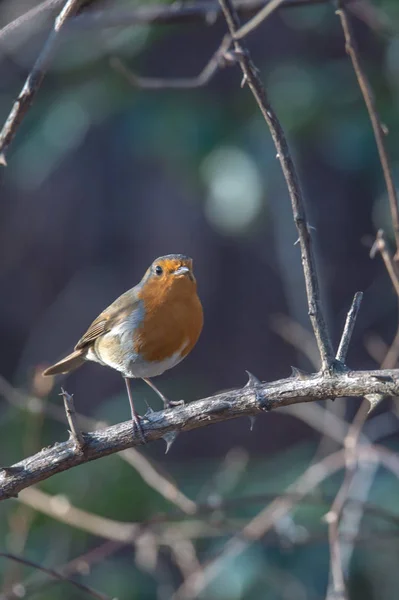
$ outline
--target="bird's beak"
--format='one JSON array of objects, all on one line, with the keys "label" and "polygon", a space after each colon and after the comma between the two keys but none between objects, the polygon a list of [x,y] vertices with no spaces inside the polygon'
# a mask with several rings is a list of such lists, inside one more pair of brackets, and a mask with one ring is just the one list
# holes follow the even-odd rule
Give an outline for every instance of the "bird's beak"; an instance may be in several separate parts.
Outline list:
[{"label": "bird's beak", "polygon": [[190,270],[189,268],[184,266],[180,266],[179,268],[174,271],[174,275],[180,276],[178,275],[184,275],[190,272]]}]

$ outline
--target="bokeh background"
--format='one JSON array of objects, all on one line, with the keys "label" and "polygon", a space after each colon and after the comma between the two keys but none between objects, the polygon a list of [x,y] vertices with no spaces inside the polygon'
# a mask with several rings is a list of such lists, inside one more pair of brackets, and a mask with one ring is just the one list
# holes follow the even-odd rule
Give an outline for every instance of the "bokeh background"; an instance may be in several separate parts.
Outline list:
[{"label": "bokeh background", "polygon": [[[60,385],[73,392],[79,413],[114,424],[130,417],[123,381],[116,372],[89,364],[65,379],[45,383],[37,373],[69,350],[99,312],[125,290],[137,283],[154,257],[168,253],[184,253],[193,257],[206,323],[197,347],[183,363],[156,381],[168,397],[189,401],[247,383],[246,368],[264,381],[289,376],[291,364],[311,372],[319,366],[309,321],[299,252],[289,198],[269,132],[247,87],[241,89],[239,68],[223,68],[206,87],[194,90],[148,91],[135,89],[110,66],[109,57],[120,56],[137,75],[156,77],[186,77],[198,74],[219,44],[226,27],[221,19],[212,24],[146,25],[102,29],[72,28],[64,37],[36,99],[8,154],[8,167],[1,172],[0,223],[0,367],[1,380],[0,433],[1,463],[7,465],[67,437],[66,424],[41,411],[37,397],[61,408]],[[328,3],[278,10],[247,41],[287,136],[301,180],[314,239],[325,312],[336,345],[355,291],[365,293],[347,363],[354,368],[376,368],[382,361],[397,329],[397,300],[380,257],[370,260],[369,250],[379,226],[391,234],[388,199],[370,124],[345,47],[334,4]],[[223,501],[221,510],[206,508],[197,520],[197,532],[182,550],[184,556],[195,550],[201,563],[213,558],[232,534],[284,489],[316,458],[340,447],[322,432],[325,414],[316,408],[316,428],[306,422],[311,407],[281,410],[258,419],[252,432],[246,418],[180,435],[167,455],[161,441],[139,451],[193,500],[208,506]],[[108,546],[104,540],[26,506],[23,500],[10,500],[0,505],[1,548],[55,568],[84,555],[73,576],[113,597],[142,600],[171,598],[185,575],[171,545],[154,546],[150,533],[139,545]],[[201,598],[227,600],[324,599],[329,571],[327,528],[323,520],[343,476],[334,477],[234,561],[226,561],[219,576],[202,594]],[[160,514],[176,523],[191,521],[143,480],[136,470],[116,455],[60,474],[39,486],[59,503],[124,522],[146,522]],[[354,30],[383,121],[390,130],[386,139],[396,181],[399,167],[399,6],[396,0],[373,0],[370,5],[357,2],[364,20],[352,15]],[[399,538],[396,524],[365,512],[348,574],[352,600],[389,600],[397,597]],[[47,35],[48,24],[33,30],[28,26],[1,40],[0,116],[3,123]],[[65,583],[41,587],[46,578],[31,569],[0,560],[3,598],[28,597],[58,600],[85,597]],[[384,401],[364,431],[380,443],[398,450],[398,423],[394,401]],[[380,468],[374,472],[367,501],[397,515],[399,483]],[[0,23],[3,27],[38,1],[7,0],[0,3]],[[146,385],[136,381],[133,386],[139,412],[160,408],[159,400]],[[321,406],[339,418],[351,420],[360,401],[342,400]],[[132,0],[103,3],[108,10],[135,6]],[[19,582],[40,586],[35,593]],[[12,394],[5,381],[23,395]]]}]

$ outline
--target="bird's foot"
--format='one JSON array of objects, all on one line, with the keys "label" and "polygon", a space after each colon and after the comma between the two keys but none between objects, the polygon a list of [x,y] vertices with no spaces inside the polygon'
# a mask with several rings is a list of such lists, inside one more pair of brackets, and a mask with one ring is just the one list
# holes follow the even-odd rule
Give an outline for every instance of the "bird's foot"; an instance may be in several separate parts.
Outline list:
[{"label": "bird's foot", "polygon": [[146,440],[142,426],[140,420],[142,418],[137,415],[133,418],[132,419],[133,432],[134,434],[137,429],[138,435],[142,444],[147,444]]}]

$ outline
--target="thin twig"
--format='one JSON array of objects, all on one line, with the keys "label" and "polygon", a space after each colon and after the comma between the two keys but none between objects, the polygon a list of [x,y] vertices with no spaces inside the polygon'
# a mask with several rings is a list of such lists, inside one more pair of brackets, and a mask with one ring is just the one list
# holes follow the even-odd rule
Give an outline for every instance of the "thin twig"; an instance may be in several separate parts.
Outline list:
[{"label": "thin twig", "polygon": [[85,444],[83,435],[78,425],[76,412],[75,410],[73,396],[66,391],[61,387],[61,394],[63,398],[66,416],[69,424],[72,438],[75,442],[78,451],[83,452]]},{"label": "thin twig", "polygon": [[231,38],[226,36],[218,48],[204,68],[198,76],[185,78],[162,78],[142,77],[135,74],[117,57],[112,57],[110,60],[111,67],[118,72],[135,88],[153,90],[178,89],[193,89],[206,86],[216,73],[222,64],[226,62],[224,56],[231,43]]},{"label": "thin twig", "polygon": [[361,430],[367,418],[369,410],[368,402],[364,401],[361,405],[356,415],[345,439],[345,454],[346,469],[343,482],[329,511],[325,516],[325,520],[328,524],[328,534],[330,549],[330,584],[327,591],[326,600],[347,600],[347,594],[344,575],[342,565],[339,530],[339,523],[344,506],[348,498],[350,487],[354,477],[357,465],[355,456]]},{"label": "thin twig", "polygon": [[377,251],[380,252],[394,288],[396,293],[399,299],[399,276],[395,264],[388,247],[386,240],[384,231],[381,228],[377,233],[376,239],[370,251],[371,258],[375,258],[374,257]]},{"label": "thin twig", "polygon": [[[256,386],[245,386],[241,389],[229,390],[206,399],[193,402],[187,405],[149,414],[142,418],[141,422],[145,437],[148,442],[163,438],[167,433],[187,431],[241,416],[256,415],[275,408],[292,404],[348,396],[357,397],[369,394],[379,394],[383,396],[399,395],[399,370],[377,371],[349,371],[342,373],[332,373],[326,376],[322,373],[313,374],[306,378],[290,378],[270,383],[262,383]],[[69,440],[44,449],[39,453],[9,467],[4,467],[0,472],[0,500],[14,496],[23,489],[73,467],[120,451],[143,443],[129,421],[102,430],[85,434],[86,447],[84,454],[76,453],[74,441]]]},{"label": "thin twig", "polygon": [[[298,232],[307,293],[309,314],[315,334],[322,362],[323,371],[329,370],[334,361],[334,353],[321,306],[319,287],[315,262],[303,198],[295,168],[286,140],[284,132],[269,101],[257,70],[252,61],[248,49],[238,40],[234,40],[235,55],[244,75],[243,84],[247,82],[254,97],[270,130],[287,185],[292,205],[294,219]],[[232,38],[240,27],[240,22],[231,0],[220,0],[220,4],[224,13]]]},{"label": "thin twig", "polygon": [[[76,573],[80,574],[87,571],[87,568],[91,570],[94,565],[103,561],[124,546],[119,542],[106,541],[106,542],[73,559],[59,568],[58,571],[64,575],[70,576]],[[57,582],[53,580],[41,581],[36,581],[32,582],[32,576],[24,581],[18,582],[14,587],[14,591],[8,593],[3,595],[0,600],[17,600],[22,596],[17,592],[23,590],[26,598],[30,598],[36,595],[39,591],[41,592]],[[115,597],[111,600],[117,600]]]},{"label": "thin twig", "polygon": [[392,221],[396,244],[396,252],[394,258],[395,261],[399,261],[399,209],[396,188],[393,179],[390,161],[384,138],[386,133],[385,129],[381,122],[376,106],[373,92],[362,65],[360,59],[359,53],[355,42],[352,28],[349,16],[343,0],[337,0],[337,4],[338,8],[337,13],[340,19],[345,39],[345,49],[351,60],[356,76],[369,116],[372,126],[377,147],[386,185],[390,206]]},{"label": "thin twig", "polygon": [[[0,552],[0,557],[8,559],[33,568],[42,572],[53,578],[63,582],[65,582],[99,600],[113,600],[110,596],[101,593],[79,582],[74,581],[69,577],[52,569],[47,568],[35,562],[22,557],[11,554],[10,553]],[[2,600],[2,595],[0,595],[0,600]]]},{"label": "thin twig", "polygon": [[5,154],[8,147],[15,135],[18,128],[30,107],[36,94],[40,87],[53,54],[60,34],[68,19],[76,13],[82,0],[68,0],[59,15],[55,20],[53,28],[20,93],[0,133],[0,163],[4,165],[6,164]]},{"label": "thin twig", "polygon": [[363,292],[357,292],[354,297],[352,304],[347,316],[339,346],[336,356],[336,359],[341,362],[345,363],[348,350],[357,317],[360,307],[363,296]]},{"label": "thin twig", "polygon": [[[221,66],[225,66],[228,62],[227,55],[227,51],[231,45],[232,39],[230,35],[226,35],[219,46],[198,76],[185,78],[164,78],[142,77],[130,71],[120,58],[113,56],[110,60],[111,67],[125,77],[126,80],[135,88],[150,90],[181,89],[193,89],[205,86],[214,76]],[[285,0],[270,0],[259,12],[235,33],[234,39],[241,39],[257,28],[264,20],[282,4]]]}]

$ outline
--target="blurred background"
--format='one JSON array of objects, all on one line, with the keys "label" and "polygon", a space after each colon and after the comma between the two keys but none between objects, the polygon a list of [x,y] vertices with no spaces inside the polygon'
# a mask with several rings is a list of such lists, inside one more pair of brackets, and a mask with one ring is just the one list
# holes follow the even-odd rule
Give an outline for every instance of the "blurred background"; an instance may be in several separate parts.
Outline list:
[{"label": "blurred background", "polygon": [[[41,379],[39,370],[66,354],[101,310],[140,279],[153,259],[168,252],[192,255],[206,324],[198,345],[184,362],[155,381],[168,398],[190,401],[247,383],[246,369],[267,381],[290,376],[292,365],[311,372],[319,368],[318,356],[309,322],[302,269],[289,197],[270,135],[247,87],[241,88],[239,67],[222,68],[207,86],[199,89],[147,91],[133,88],[109,63],[116,56],[142,77],[180,78],[197,75],[217,48],[226,30],[223,20],[210,18],[208,24],[190,21],[177,25],[128,25],[116,27],[71,26],[61,42],[41,88],[8,153],[8,167],[1,172],[0,227],[0,463],[5,466],[67,437],[59,386],[74,394],[77,411],[88,417],[113,424],[131,418],[124,383],[116,372],[91,364],[56,382]],[[299,476],[313,462],[340,448],[339,435],[326,435],[354,417],[360,401],[352,399],[280,410],[258,418],[252,432],[246,418],[179,435],[167,456],[162,441],[139,450],[148,461],[138,473],[139,455],[112,456],[57,475],[39,486],[43,497],[28,490],[0,505],[1,549],[55,568],[67,566],[73,577],[115,598],[170,599],[194,570],[220,553],[228,539]],[[363,290],[364,298],[347,360],[351,368],[376,369],[383,361],[397,331],[398,303],[380,256],[371,261],[369,254],[378,227],[392,235],[387,194],[370,123],[344,44],[342,31],[332,2],[280,9],[248,38],[248,44],[288,138],[302,184],[317,257],[324,307],[335,345],[338,341],[355,291]],[[329,551],[325,515],[343,479],[340,471],[236,558],[223,561],[218,576],[199,594],[201,598],[227,600],[316,600],[325,598],[329,575]],[[355,533],[347,535],[350,599],[396,599],[399,580],[398,481],[382,468],[365,469],[356,487],[364,504]],[[386,140],[396,181],[399,173],[399,6],[396,0],[357,1],[358,15],[350,17],[383,122],[390,129]],[[50,22],[39,20],[0,39],[0,121],[4,122],[47,36]],[[1,559],[2,598],[32,597],[55,600],[86,597],[65,583],[50,585],[42,573]],[[105,536],[102,529],[87,531],[88,516],[77,512],[75,526],[63,522],[71,507],[115,521],[145,522],[135,545]],[[394,401],[384,401],[364,428],[366,436],[398,451],[398,421]],[[0,4],[1,27],[38,4],[37,0],[3,0]],[[170,501],[145,479],[151,468],[161,477],[174,482],[186,499]],[[139,380],[132,384],[139,412],[161,408],[159,398]],[[138,1],[94,2],[85,11],[132,9]],[[195,502],[203,507],[194,517],[191,513]]]}]

